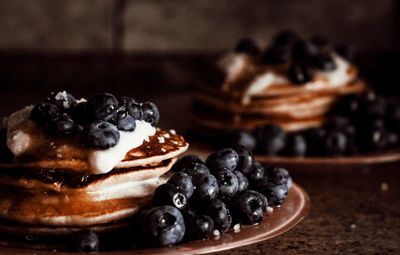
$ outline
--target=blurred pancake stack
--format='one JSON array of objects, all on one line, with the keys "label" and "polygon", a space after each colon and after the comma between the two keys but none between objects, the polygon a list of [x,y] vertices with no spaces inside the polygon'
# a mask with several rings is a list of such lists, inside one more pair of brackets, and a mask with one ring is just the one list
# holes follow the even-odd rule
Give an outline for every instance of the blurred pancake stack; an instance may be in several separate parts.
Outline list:
[{"label": "blurred pancake stack", "polygon": [[361,93],[367,89],[364,82],[358,78],[358,68],[350,62],[350,53],[346,48],[332,45],[322,36],[313,36],[307,41],[291,31],[284,31],[273,38],[271,45],[265,49],[261,50],[252,39],[242,39],[233,51],[222,57],[218,62],[216,67],[223,78],[221,83],[203,83],[199,85],[199,91],[196,95],[193,106],[194,118],[193,128],[204,134],[211,134],[219,131],[252,130],[258,126],[269,124],[280,125],[285,131],[297,131],[320,126],[324,123],[327,114],[338,99],[346,95]]}]

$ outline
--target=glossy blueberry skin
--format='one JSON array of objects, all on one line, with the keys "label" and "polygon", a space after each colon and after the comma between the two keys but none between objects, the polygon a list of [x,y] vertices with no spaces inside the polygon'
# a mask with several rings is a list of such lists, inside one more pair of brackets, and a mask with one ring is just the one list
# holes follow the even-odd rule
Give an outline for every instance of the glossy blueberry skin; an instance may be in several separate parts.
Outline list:
[{"label": "glossy blueberry skin", "polygon": [[185,195],[188,200],[193,194],[194,190],[194,185],[193,185],[191,177],[187,174],[183,172],[177,172],[169,179],[168,183],[173,185],[173,186],[177,188],[177,190]]},{"label": "glossy blueberry skin", "polygon": [[232,222],[232,218],[230,210],[228,208],[225,203],[218,199],[213,199],[207,204],[207,208],[205,212],[208,216],[209,215],[214,222],[214,227],[222,233],[228,230]]},{"label": "glossy blueberry skin", "polygon": [[188,199],[187,198],[178,188],[168,182],[157,187],[154,193],[154,194],[152,202],[154,206],[159,206],[166,205],[175,207],[179,209],[182,209],[186,207],[188,203]]},{"label": "glossy blueberry skin", "polygon": [[125,107],[129,114],[131,116],[136,120],[142,120],[142,110],[140,106],[140,103],[138,102],[134,99],[130,97],[119,97],[118,99],[119,105]]},{"label": "glossy blueberry skin", "polygon": [[232,148],[237,152],[237,153],[239,157],[239,160],[235,170],[239,171],[245,174],[249,174],[251,172],[254,162],[254,157],[252,152],[247,148],[243,146],[236,146]]},{"label": "glossy blueberry skin", "polygon": [[150,239],[156,244],[160,246],[164,246],[173,245],[179,243],[183,238],[185,234],[185,226],[184,219],[181,213],[177,208],[170,206],[162,206],[156,207],[148,211],[143,220],[143,230]]},{"label": "glossy blueberry skin", "polygon": [[217,179],[212,175],[210,174],[197,174],[192,177],[192,180],[195,187],[194,196],[198,199],[202,201],[208,201],[212,199],[216,198],[219,192],[219,188]]},{"label": "glossy blueberry skin", "polygon": [[70,242],[68,246],[70,251],[79,252],[95,252],[99,251],[100,247],[100,243],[99,236],[93,231],[80,231],[82,232],[75,233],[72,237]]},{"label": "glossy blueberry skin", "polygon": [[215,176],[218,182],[219,188],[219,196],[223,201],[228,200],[229,200],[235,196],[238,190],[239,186],[239,181],[237,177],[234,173],[235,172],[226,169],[222,169],[215,173]]},{"label": "glossy blueberry skin", "polygon": [[264,215],[267,206],[264,199],[261,199],[262,194],[252,190],[247,190],[237,196],[236,200],[236,207],[235,211],[238,215],[238,216],[242,223],[247,224],[255,224],[260,222],[264,219]]},{"label": "glossy blueberry skin", "polygon": [[276,155],[281,152],[285,145],[286,139],[286,134],[284,130],[278,126],[277,125],[269,124],[271,125],[266,125],[259,127],[255,130],[255,135],[257,138],[258,142],[257,146],[257,150],[261,153],[265,155]]},{"label": "glossy blueberry skin", "polygon": [[102,120],[106,121],[111,120],[116,112],[119,108],[119,104],[117,99],[113,95],[108,93],[103,93],[105,94],[100,94],[93,97],[88,100],[86,108],[88,116],[91,120]]},{"label": "glossy blueberry skin", "polygon": [[118,143],[120,138],[120,134],[116,126],[110,123],[102,121],[97,121],[92,123],[85,127],[83,131],[84,137],[84,141],[87,146],[91,148],[99,149],[104,150],[102,149],[107,149],[114,146]]},{"label": "glossy blueberry skin", "polygon": [[312,80],[313,78],[313,73],[312,71],[306,64],[302,63],[293,63],[290,67],[288,73],[289,78],[293,84],[300,85],[304,84]]},{"label": "glossy blueberry skin", "polygon": [[293,46],[292,52],[293,56],[294,59],[301,62],[305,62],[306,61],[310,58],[317,55],[319,53],[319,49],[312,43],[307,41],[297,41]]},{"label": "glossy blueberry skin", "polygon": [[283,203],[287,197],[288,193],[288,187],[286,184],[280,183],[274,183],[267,180],[269,179],[264,178],[254,183],[253,188],[257,191],[264,195],[267,199],[269,204],[269,206],[274,206],[279,205]]},{"label": "glossy blueberry skin", "polygon": [[271,167],[265,172],[265,176],[266,176],[268,181],[274,183],[284,184],[288,186],[288,188],[290,188],[292,184],[292,179],[289,172],[284,168],[280,167]]},{"label": "glossy blueberry skin", "polygon": [[285,147],[283,150],[282,154],[287,156],[291,156],[302,157],[306,155],[307,151],[307,146],[306,139],[300,134],[292,134],[287,136]]},{"label": "glossy blueberry skin", "polygon": [[53,132],[56,134],[65,135],[69,135],[75,132],[75,123],[70,116],[65,113],[55,122],[51,123],[49,128],[51,129],[51,132]]},{"label": "glossy blueberry skin", "polygon": [[183,172],[185,168],[190,168],[196,163],[204,163],[198,156],[194,155],[186,155],[178,160],[173,166],[171,170],[174,172]]},{"label": "glossy blueberry skin", "polygon": [[61,114],[59,108],[55,105],[51,103],[47,103],[43,102],[42,103],[36,104],[33,108],[30,115],[30,119],[40,125],[44,126],[48,123],[55,122],[60,118]]},{"label": "glossy blueberry skin", "polygon": [[260,50],[258,46],[254,40],[250,38],[242,38],[238,43],[235,48],[234,51],[237,53],[242,53],[254,56],[258,55],[260,52]]},{"label": "glossy blueberry skin", "polygon": [[210,217],[206,215],[196,215],[189,224],[187,228],[188,236],[189,240],[199,240],[208,239],[212,234],[214,230],[214,222],[211,217]]},{"label": "glossy blueberry skin", "polygon": [[207,166],[203,163],[195,163],[190,166],[183,168],[183,172],[187,173],[189,176],[193,176],[197,174],[210,174],[210,171]]},{"label": "glossy blueberry skin", "polygon": [[225,168],[231,171],[235,170],[239,162],[239,157],[237,153],[237,152],[232,149],[228,148],[226,148],[213,153],[209,155],[206,161],[206,163],[207,167],[212,171],[210,172],[215,172],[221,169]]},{"label": "glossy blueberry skin", "polygon": [[154,126],[158,124],[160,118],[160,114],[158,109],[156,105],[154,103],[150,102],[145,102],[141,104],[142,117],[142,121],[143,120],[149,123]]},{"label": "glossy blueberry skin", "polygon": [[131,116],[128,112],[125,107],[120,107],[114,115],[111,121],[119,130],[126,131],[130,132],[135,130],[136,126],[135,118]]},{"label": "glossy blueberry skin", "polygon": [[238,179],[238,184],[239,182],[238,189],[237,194],[238,194],[248,189],[249,185],[249,183],[248,179],[242,172],[238,171],[234,171],[234,173]]},{"label": "glossy blueberry skin", "polygon": [[265,169],[258,161],[254,162],[253,166],[251,171],[247,176],[250,182],[253,182],[264,178],[265,173]]}]

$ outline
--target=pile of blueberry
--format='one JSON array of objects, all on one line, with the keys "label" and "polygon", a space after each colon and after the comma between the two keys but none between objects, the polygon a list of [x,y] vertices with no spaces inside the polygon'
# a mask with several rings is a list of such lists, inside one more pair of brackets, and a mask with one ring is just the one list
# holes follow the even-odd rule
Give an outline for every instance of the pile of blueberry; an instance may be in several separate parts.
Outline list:
[{"label": "pile of blueberry", "polygon": [[224,141],[225,145],[243,145],[264,155],[304,156],[307,155],[311,156],[352,155],[381,152],[387,150],[398,148],[400,144],[399,138],[400,132],[400,104],[398,98],[391,98],[370,92],[358,95],[350,95],[340,99],[329,114],[328,119],[322,127],[309,129],[304,131],[292,133],[287,133],[277,125],[267,125],[256,128],[253,132],[239,131],[226,134]]},{"label": "pile of blueberry", "polygon": [[268,207],[279,205],[286,199],[291,183],[291,177],[286,169],[275,167],[265,168],[255,160],[250,150],[242,146],[223,149],[211,154],[204,163],[198,156],[190,155],[181,158],[173,167],[171,171],[175,172],[168,182],[158,187],[155,191],[152,203],[152,208],[143,212],[140,220],[143,231],[153,244],[164,246],[176,244],[183,241],[206,239],[223,233],[237,224],[256,224],[263,220]]},{"label": "pile of blueberry", "polygon": [[105,93],[94,96],[88,100],[77,100],[70,94],[64,91],[57,93],[53,93],[41,102],[35,105],[31,112],[30,119],[42,127],[50,134],[61,136],[71,136],[78,137],[88,148],[105,149],[115,146],[119,141],[120,135],[120,131],[134,131],[136,126],[136,120],[143,120],[150,123],[154,126],[158,123],[160,116],[159,112],[155,104],[148,102],[140,103],[129,97],[121,97],[117,98],[111,94]]},{"label": "pile of blueberry", "polygon": [[289,64],[288,72],[287,75],[294,84],[303,84],[312,80],[316,70],[323,71],[333,71],[337,68],[336,63],[332,57],[332,52],[334,52],[349,60],[351,59],[351,51],[347,47],[339,45],[331,45],[325,37],[320,35],[313,36],[308,40],[303,39],[299,35],[292,31],[282,31],[273,38],[271,45],[262,51],[252,39],[247,38],[240,40],[235,49],[235,52],[248,54],[259,59],[262,64],[278,65],[285,64]]}]

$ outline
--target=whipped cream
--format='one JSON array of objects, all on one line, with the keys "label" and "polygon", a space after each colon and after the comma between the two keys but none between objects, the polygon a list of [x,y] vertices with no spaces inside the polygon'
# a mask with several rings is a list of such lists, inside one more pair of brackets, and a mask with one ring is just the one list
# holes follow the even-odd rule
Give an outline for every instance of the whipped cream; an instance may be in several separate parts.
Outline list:
[{"label": "whipped cream", "polygon": [[120,161],[124,159],[125,155],[131,150],[142,145],[144,141],[149,141],[149,137],[155,135],[156,129],[149,123],[145,121],[141,120],[136,120],[136,127],[134,131],[130,132],[120,131],[120,139],[117,145],[108,149],[104,150],[89,150],[88,161],[94,174],[99,174],[106,173],[112,170]]},{"label": "whipped cream", "polygon": [[[312,90],[322,88],[336,87],[343,86],[354,80],[356,77],[356,73],[350,73],[349,71],[351,67],[350,63],[336,54],[332,54],[333,59],[338,67],[332,71],[317,71],[313,80],[305,84],[305,89]],[[242,101],[244,105],[250,102],[251,97],[259,94],[266,90],[271,86],[286,85],[291,83],[287,77],[274,71],[270,68],[267,67],[264,71],[254,77],[250,83],[244,88]],[[222,89],[226,91],[230,89],[236,81],[238,81],[248,69],[248,65],[254,65],[251,60],[250,57],[245,54],[236,54],[230,53],[220,61],[220,67],[226,72],[226,78],[224,83]]]},{"label": "whipped cream", "polygon": [[[133,132],[120,131],[120,139],[117,145],[105,150],[87,150],[71,143],[53,146],[54,143],[50,142],[53,150],[57,153],[57,157],[62,158],[63,154],[68,155],[70,150],[71,151],[75,149],[81,150],[83,155],[86,155],[90,168],[91,172],[95,174],[100,174],[109,172],[122,160],[123,160],[127,152],[142,145],[144,141],[148,141],[150,136],[155,135],[156,129],[149,123],[142,120],[136,120],[136,128]],[[37,125],[33,121],[29,120],[30,113],[33,107],[32,104],[10,115],[5,126],[7,126],[7,140],[6,142],[8,147],[15,157],[21,156],[30,153],[35,153],[36,149],[42,145],[42,144],[49,143],[49,139]]]}]

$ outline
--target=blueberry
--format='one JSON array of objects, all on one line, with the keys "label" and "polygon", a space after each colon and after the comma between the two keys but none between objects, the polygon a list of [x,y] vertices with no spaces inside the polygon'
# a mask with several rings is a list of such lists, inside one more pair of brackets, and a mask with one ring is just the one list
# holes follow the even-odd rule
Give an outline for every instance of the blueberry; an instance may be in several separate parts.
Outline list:
[{"label": "blueberry", "polygon": [[262,63],[275,65],[276,64],[282,64],[286,63],[291,60],[292,56],[292,51],[290,47],[285,45],[283,46],[274,46],[269,48],[263,53],[261,57],[261,61]]},{"label": "blueberry", "polygon": [[212,234],[214,230],[214,223],[212,219],[209,216],[205,215],[196,215],[189,224],[187,228],[188,235],[190,240],[201,240],[209,238]]},{"label": "blueberry", "polygon": [[353,59],[353,50],[349,47],[345,45],[336,45],[335,48],[335,52],[341,56],[342,57],[348,60],[348,61],[352,61]]},{"label": "blueberry", "polygon": [[247,190],[237,196],[236,200],[236,204],[235,211],[238,215],[238,216],[242,223],[249,224],[255,224],[261,222],[264,218],[264,214],[268,205],[264,204],[266,200],[261,199],[262,194],[252,190]]},{"label": "blueberry", "polygon": [[312,58],[312,63],[314,67],[320,70],[325,71],[332,71],[336,70],[337,66],[336,63],[330,54],[326,53],[321,53],[319,54],[318,54]]},{"label": "blueberry", "polygon": [[255,41],[250,38],[242,38],[238,43],[236,46],[234,51],[237,53],[244,53],[255,56],[259,54],[260,52],[260,50],[258,46]]},{"label": "blueberry", "polygon": [[283,149],[285,145],[286,135],[285,131],[277,125],[270,124],[268,125],[262,126],[256,129],[256,136],[258,141],[257,148],[260,152],[266,155],[276,155]]},{"label": "blueberry", "polygon": [[298,41],[293,45],[292,54],[294,59],[296,60],[305,61],[319,53],[319,50],[313,43],[305,41]]},{"label": "blueberry", "polygon": [[137,101],[130,97],[119,97],[118,100],[120,106],[124,106],[127,110],[130,116],[131,116],[136,120],[141,120],[142,118],[142,110],[139,103]]},{"label": "blueberry", "polygon": [[71,251],[78,252],[95,252],[99,251],[100,245],[99,238],[97,234],[93,231],[82,231],[72,235],[71,241],[69,244],[69,248]]},{"label": "blueberry", "polygon": [[219,188],[219,195],[222,200],[228,200],[234,197],[236,194],[238,190],[239,186],[239,182],[237,176],[233,173],[235,172],[226,169],[222,169],[215,173],[215,176],[218,182]]},{"label": "blueberry", "polygon": [[92,123],[85,127],[83,131],[84,135],[84,140],[86,145],[91,148],[104,150],[114,146],[118,143],[120,138],[120,134],[116,126],[110,123],[103,121],[97,121]]},{"label": "blueberry", "polygon": [[239,161],[239,157],[237,153],[237,152],[232,149],[228,148],[226,148],[213,153],[209,155],[206,161],[206,164],[208,168],[212,171],[217,171],[221,169],[225,168],[232,171],[237,167]]},{"label": "blueberry", "polygon": [[334,114],[352,118],[355,118],[359,111],[360,107],[360,100],[359,96],[352,95],[348,95],[340,98],[338,100],[332,108],[331,111]]},{"label": "blueberry", "polygon": [[292,185],[292,179],[288,171],[285,169],[281,167],[272,167],[268,169],[265,174],[267,178],[268,181],[271,182],[275,183],[284,184],[288,186],[289,189]]},{"label": "blueberry", "polygon": [[256,181],[262,179],[264,177],[265,173],[265,169],[260,163],[256,161],[253,166],[250,172],[247,176],[250,182]]},{"label": "blueberry", "polygon": [[266,179],[264,179],[257,181],[254,185],[254,189],[262,194],[266,197],[269,204],[269,206],[273,206],[282,204],[287,197],[288,193],[288,186],[285,184],[281,183],[277,183],[271,182]]},{"label": "blueberry", "polygon": [[290,80],[295,84],[303,84],[308,82],[312,80],[313,78],[313,73],[312,71],[306,64],[302,63],[292,63],[292,64],[289,69],[288,74]]},{"label": "blueberry", "polygon": [[234,173],[238,179],[238,183],[239,183],[237,192],[238,194],[248,189],[249,183],[248,179],[242,172],[238,171],[234,171]]},{"label": "blueberry", "polygon": [[54,122],[50,124],[50,130],[56,134],[64,135],[68,135],[72,134],[75,130],[75,124],[71,117],[65,113],[61,116],[61,118]]},{"label": "blueberry", "polygon": [[61,91],[57,93],[52,92],[49,97],[47,97],[45,101],[56,105],[60,109],[69,110],[67,109],[72,109],[76,104],[77,103],[75,97],[73,96],[69,93],[65,91]]},{"label": "blueberry", "polygon": [[251,170],[253,166],[254,161],[254,157],[251,151],[245,147],[241,146],[236,146],[232,148],[235,150],[239,157],[239,161],[235,169],[235,170],[240,171],[245,174],[248,174]]},{"label": "blueberry", "polygon": [[207,166],[203,163],[194,163],[194,164],[183,169],[183,172],[187,173],[188,175],[192,176],[196,174],[209,174],[210,172],[210,171]]},{"label": "blueberry", "polygon": [[187,206],[188,202],[187,198],[178,188],[168,182],[157,187],[154,193],[153,199],[152,201],[153,205],[157,206],[166,205],[173,206],[179,209],[182,209]]},{"label": "blueberry", "polygon": [[364,149],[368,151],[374,151],[378,152],[386,149],[389,148],[394,139],[395,141],[396,139],[395,134],[386,129],[385,127],[378,124],[367,129],[366,133],[363,135],[362,140],[362,144]]},{"label": "blueberry", "polygon": [[308,129],[303,133],[306,140],[307,148],[307,155],[314,156],[323,155],[325,151],[325,147],[324,142],[325,140],[326,130],[319,127],[315,127],[317,128],[312,128]]},{"label": "blueberry", "polygon": [[217,179],[212,175],[210,174],[195,174],[192,178],[193,183],[195,187],[194,196],[199,199],[203,201],[207,201],[216,198],[219,192],[219,188]]},{"label": "blueberry", "polygon": [[43,103],[36,104],[33,108],[30,115],[30,119],[39,124],[40,125],[45,125],[52,122],[56,122],[60,117],[61,114],[59,109],[56,105],[49,103],[41,102]]},{"label": "blueberry", "polygon": [[275,36],[273,40],[273,45],[280,46],[290,46],[301,40],[301,39],[298,34],[293,31],[289,30],[286,30],[282,31]]},{"label": "blueberry", "polygon": [[158,109],[156,105],[150,102],[146,102],[141,105],[142,114],[142,119],[147,122],[148,122],[154,126],[158,124],[160,118],[160,114]]},{"label": "blueberry", "polygon": [[256,141],[254,137],[250,132],[244,131],[236,131],[225,134],[224,140],[225,140],[224,144],[229,147],[234,146],[243,146],[249,149],[250,150],[254,150],[256,146]]},{"label": "blueberry", "polygon": [[232,218],[230,210],[228,208],[225,203],[218,199],[213,199],[207,203],[206,214],[211,217],[211,218],[214,222],[214,227],[222,233],[228,230],[232,222]]},{"label": "blueberry", "polygon": [[86,106],[87,108],[87,102],[79,102],[81,103],[77,103],[74,108],[72,108],[70,112],[71,116],[76,123],[81,124],[87,124],[89,120],[87,113]]},{"label": "blueberry", "polygon": [[310,40],[313,45],[318,49],[320,50],[324,50],[324,49],[328,48],[329,44],[329,42],[327,38],[323,35],[313,35]]},{"label": "blueberry", "polygon": [[183,239],[185,232],[185,226],[183,217],[180,211],[174,207],[170,206],[160,206],[152,209],[144,216],[143,225],[143,230],[150,239],[160,246],[164,246],[173,245],[179,243]]},{"label": "blueberry", "polygon": [[179,172],[184,171],[185,168],[190,168],[196,163],[203,163],[203,162],[198,156],[194,155],[186,155],[178,160],[173,166],[171,170],[175,172]]},{"label": "blueberry", "polygon": [[191,177],[187,174],[182,172],[177,172],[169,179],[168,183],[172,184],[175,188],[176,187],[179,192],[184,194],[186,198],[188,198],[189,199],[192,195],[194,191],[194,185],[193,185]]},{"label": "blueberry", "polygon": [[86,110],[87,108],[88,117],[93,120],[103,120],[107,121],[112,119],[114,115],[119,108],[117,99],[113,95],[108,93],[103,93],[105,94],[100,94],[93,97],[88,100]]},{"label": "blueberry", "polygon": [[285,147],[283,150],[283,154],[289,156],[294,156],[301,157],[306,155],[307,148],[307,144],[305,138],[300,134],[291,134],[287,136]]},{"label": "blueberry", "polygon": [[136,127],[136,123],[135,120],[128,112],[125,108],[126,107],[120,107],[114,115],[112,119],[111,118],[111,123],[113,123],[119,130],[126,131],[134,131]]},{"label": "blueberry", "polygon": [[325,148],[328,155],[343,155],[345,154],[348,147],[348,140],[346,135],[343,131],[337,130],[331,130],[326,134],[325,141]]},{"label": "blueberry", "polygon": [[385,98],[381,96],[371,93],[366,94],[361,100],[360,107],[360,111],[364,113],[366,116],[374,118],[384,118],[387,112],[387,106],[388,106]]}]

